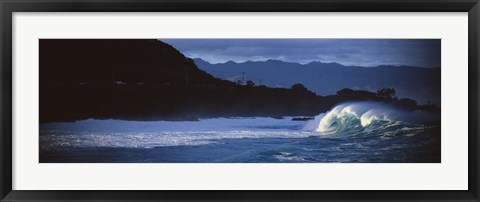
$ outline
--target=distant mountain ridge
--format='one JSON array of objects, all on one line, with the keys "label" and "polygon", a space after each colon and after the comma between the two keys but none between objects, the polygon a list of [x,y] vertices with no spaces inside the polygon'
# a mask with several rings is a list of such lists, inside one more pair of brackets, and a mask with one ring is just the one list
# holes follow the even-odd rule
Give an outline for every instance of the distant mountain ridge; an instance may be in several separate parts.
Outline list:
[{"label": "distant mountain ridge", "polygon": [[430,102],[440,105],[441,68],[426,68],[406,66],[399,66],[383,65],[375,67],[345,66],[338,63],[331,63],[313,62],[305,64],[275,60],[259,61],[247,61],[242,63],[238,63],[231,61],[225,63],[213,64],[207,62],[199,58],[195,58],[194,61],[199,68],[218,78],[234,81],[241,80],[244,76],[244,81],[251,80],[257,84],[262,84],[273,87],[283,87],[288,88],[296,83],[301,83],[309,89],[320,95],[331,95],[344,88],[349,88],[357,90],[362,90],[375,91],[381,88],[396,88],[398,98],[407,97],[415,99],[420,103],[425,103]]}]

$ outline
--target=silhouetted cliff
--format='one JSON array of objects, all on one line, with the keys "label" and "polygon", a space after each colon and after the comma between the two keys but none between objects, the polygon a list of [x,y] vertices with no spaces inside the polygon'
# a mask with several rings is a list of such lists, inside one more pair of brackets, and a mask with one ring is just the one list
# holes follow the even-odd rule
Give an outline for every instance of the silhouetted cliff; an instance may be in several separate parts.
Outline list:
[{"label": "silhouetted cliff", "polygon": [[132,39],[96,40],[81,40],[71,39],[54,40],[42,39],[40,42],[40,85],[59,84],[109,84],[113,83],[120,84],[136,84],[140,85],[144,84],[179,85],[198,85],[202,84],[227,85],[232,85],[231,82],[216,79],[212,76],[197,68],[193,61],[185,56],[169,45],[157,40],[136,40]]}]

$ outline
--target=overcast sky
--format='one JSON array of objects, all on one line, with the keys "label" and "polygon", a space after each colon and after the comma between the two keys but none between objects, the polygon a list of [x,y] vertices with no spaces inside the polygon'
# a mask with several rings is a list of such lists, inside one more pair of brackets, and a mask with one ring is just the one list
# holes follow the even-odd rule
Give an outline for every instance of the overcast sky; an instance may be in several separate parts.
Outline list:
[{"label": "overcast sky", "polygon": [[193,58],[200,58],[211,63],[223,63],[229,61],[241,62],[248,61],[263,61],[272,59],[305,64],[313,61],[328,62],[336,62],[345,65],[367,66],[390,65],[405,65],[423,67],[440,67],[441,47],[441,39],[159,39],[173,46],[188,57]]}]

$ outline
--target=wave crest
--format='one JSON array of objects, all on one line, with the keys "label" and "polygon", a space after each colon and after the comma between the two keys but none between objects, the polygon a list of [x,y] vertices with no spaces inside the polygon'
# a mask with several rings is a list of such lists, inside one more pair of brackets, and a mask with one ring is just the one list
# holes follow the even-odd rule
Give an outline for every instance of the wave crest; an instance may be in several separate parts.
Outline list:
[{"label": "wave crest", "polygon": [[355,103],[348,103],[337,105],[331,110],[325,113],[323,113],[315,117],[316,118],[306,125],[305,129],[318,132],[321,135],[326,135],[342,133],[353,133],[368,129],[373,129],[384,128],[395,125],[398,123],[402,123],[419,124],[429,122],[439,122],[439,116],[435,116],[427,112],[419,111],[413,111],[413,112],[397,109],[383,103],[371,102],[357,102]]}]

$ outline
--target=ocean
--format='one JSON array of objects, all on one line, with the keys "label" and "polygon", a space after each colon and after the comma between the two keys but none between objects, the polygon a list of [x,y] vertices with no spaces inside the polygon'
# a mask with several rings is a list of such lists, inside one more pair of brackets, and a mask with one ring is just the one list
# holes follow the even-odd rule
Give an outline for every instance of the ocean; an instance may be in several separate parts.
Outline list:
[{"label": "ocean", "polygon": [[39,163],[441,163],[441,134],[440,115],[421,111],[406,111],[393,108],[384,104],[371,102],[343,103],[309,121],[291,120],[297,117],[270,118],[266,117],[238,117],[203,119],[196,121],[147,121],[101,120],[90,119],[73,122],[40,123],[39,142],[40,151]]}]

